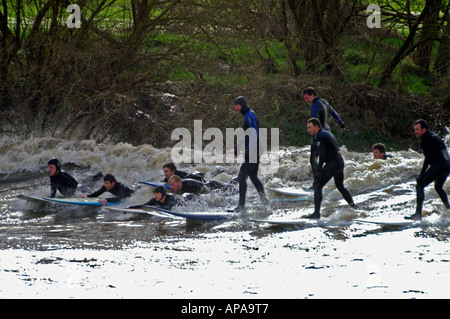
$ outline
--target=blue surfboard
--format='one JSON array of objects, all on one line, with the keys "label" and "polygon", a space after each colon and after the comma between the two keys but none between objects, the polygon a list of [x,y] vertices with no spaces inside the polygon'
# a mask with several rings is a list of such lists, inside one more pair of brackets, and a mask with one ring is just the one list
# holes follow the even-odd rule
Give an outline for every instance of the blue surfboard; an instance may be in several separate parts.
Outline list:
[{"label": "blue surfboard", "polygon": [[156,187],[160,186],[164,186],[165,188],[170,189],[170,186],[168,184],[162,183],[147,182],[145,181],[139,181],[139,183],[140,183],[151,186]]},{"label": "blue surfboard", "polygon": [[227,212],[226,211],[220,212],[177,212],[164,209],[159,207],[153,206],[146,206],[142,206],[144,210],[150,209],[155,210],[176,216],[191,219],[210,221],[223,221],[235,216],[237,216],[233,213]]}]

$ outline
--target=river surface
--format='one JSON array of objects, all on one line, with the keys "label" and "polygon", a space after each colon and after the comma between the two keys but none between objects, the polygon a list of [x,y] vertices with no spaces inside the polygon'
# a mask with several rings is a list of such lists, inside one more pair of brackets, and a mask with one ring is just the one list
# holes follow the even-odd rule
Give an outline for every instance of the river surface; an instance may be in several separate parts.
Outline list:
[{"label": "river surface", "polygon": [[[326,186],[322,205],[323,223],[300,226],[275,226],[250,220],[254,218],[287,219],[299,218],[313,212],[313,200],[307,196],[293,202],[292,197],[275,193],[267,188],[284,186],[298,188],[312,186],[312,180],[309,162],[309,146],[282,148],[278,151],[279,165],[275,172],[273,162],[266,155],[259,173],[271,202],[271,208],[262,206],[250,180],[248,190],[247,213],[225,222],[187,223],[185,219],[160,219],[152,217],[109,213],[101,209],[57,204],[44,204],[18,199],[18,195],[50,196],[50,189],[46,163],[50,158],[59,157],[63,167],[83,185],[77,196],[101,188],[102,180],[91,182],[96,172],[111,173],[121,182],[138,190],[120,206],[141,204],[153,197],[152,188],[138,181],[161,181],[163,164],[171,161],[171,149],[157,149],[149,145],[133,146],[128,144],[106,145],[87,140],[71,141],[52,138],[30,138],[25,140],[3,136],[0,140],[0,298],[7,298],[222,298],[403,298],[450,298],[450,229],[450,212],[445,210],[432,185],[426,188],[424,219],[420,224],[408,227],[383,227],[355,222],[355,219],[398,218],[415,213],[415,180],[423,161],[423,154],[410,150],[390,153],[393,157],[385,161],[373,160],[371,153],[355,153],[341,147],[345,162],[345,183],[359,207],[355,210],[349,208],[331,181]],[[204,164],[179,164],[179,170],[204,172],[207,178],[228,182],[237,175],[239,164]],[[190,209],[202,210],[227,209],[237,206],[238,195],[213,194],[202,196],[199,201],[191,203]],[[443,188],[450,194],[450,181]]]}]

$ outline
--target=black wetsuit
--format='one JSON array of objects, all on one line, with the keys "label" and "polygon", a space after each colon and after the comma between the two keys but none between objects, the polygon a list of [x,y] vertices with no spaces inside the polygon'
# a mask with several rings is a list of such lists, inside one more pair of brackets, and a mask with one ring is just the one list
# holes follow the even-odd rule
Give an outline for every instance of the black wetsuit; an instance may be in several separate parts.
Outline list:
[{"label": "black wetsuit", "polygon": [[57,190],[65,197],[73,196],[75,193],[77,189],[78,183],[72,176],[67,173],[63,171],[61,173],[61,171],[54,176],[50,176],[51,190],[51,198],[55,197]]},{"label": "black wetsuit", "polygon": [[142,205],[131,206],[128,208],[141,208],[145,205],[151,206],[155,206],[170,210],[175,206],[183,206],[184,202],[182,198],[176,195],[169,194],[165,194],[164,196],[164,200],[162,201],[158,201],[154,198]]},{"label": "black wetsuit", "polygon": [[[108,198],[107,199],[108,202],[119,202],[124,198],[131,196],[134,192],[133,190],[129,188],[118,182],[117,183],[116,181],[114,186],[109,192],[114,195],[116,197]],[[105,186],[102,186],[99,190],[91,194],[87,195],[87,197],[97,197],[104,193],[108,191],[109,190],[106,190]]]},{"label": "black wetsuit", "polygon": [[[201,181],[205,181],[203,176],[202,173],[187,173],[182,171],[176,170],[175,169],[174,175],[178,175],[181,179],[187,179],[185,178],[193,179]],[[167,183],[169,178],[165,178],[161,181]]]},{"label": "black wetsuit", "polygon": [[200,181],[192,179],[184,179],[186,180],[182,180],[182,187],[181,192],[184,193],[189,193],[197,195],[200,194],[204,194],[209,193],[214,190],[221,189],[225,190],[228,189],[229,185],[223,183],[218,181],[211,181],[204,183]]},{"label": "black wetsuit", "polygon": [[332,133],[321,129],[318,134],[314,138],[311,147],[312,154],[315,158],[319,157],[319,161],[314,161],[312,168],[314,176],[314,187],[315,209],[314,214],[309,217],[319,218],[322,199],[322,189],[333,176],[334,178],[335,185],[349,205],[354,206],[351,194],[348,191],[344,186],[343,182],[344,178],[344,160],[340,154],[338,142]]},{"label": "black wetsuit", "polygon": [[432,182],[434,181],[435,189],[444,204],[448,208],[450,208],[447,193],[443,190],[443,186],[450,172],[450,158],[444,143],[435,133],[428,131],[423,134],[421,141],[421,148],[423,151],[425,157],[422,169],[417,179],[416,191],[417,195],[417,202],[415,218],[420,218],[421,216],[423,202],[425,197],[424,192],[424,188]]},{"label": "black wetsuit", "polygon": [[[335,121],[335,122],[339,124],[341,128],[346,128],[344,123],[336,112],[329,104],[327,101],[317,96],[313,101],[313,102],[310,108],[312,118],[317,118],[321,124],[321,128],[324,130],[330,131],[330,128],[328,124],[328,115],[331,114]],[[310,162],[313,167],[313,163],[314,159],[313,156],[313,152],[311,152]]]},{"label": "black wetsuit", "polygon": [[[245,131],[250,128],[254,128],[256,132],[256,143],[250,146],[251,140],[247,135],[245,138],[245,150],[244,161],[241,165],[238,176],[239,186],[239,210],[245,206],[247,186],[247,178],[249,177],[261,198],[264,203],[269,203],[265,195],[264,186],[257,176],[260,162],[259,128],[260,128],[259,120],[253,111],[249,107],[245,98],[237,98],[238,103],[234,102],[241,105],[241,112],[244,117],[243,129]],[[237,147],[235,150],[235,155],[237,155]]]}]

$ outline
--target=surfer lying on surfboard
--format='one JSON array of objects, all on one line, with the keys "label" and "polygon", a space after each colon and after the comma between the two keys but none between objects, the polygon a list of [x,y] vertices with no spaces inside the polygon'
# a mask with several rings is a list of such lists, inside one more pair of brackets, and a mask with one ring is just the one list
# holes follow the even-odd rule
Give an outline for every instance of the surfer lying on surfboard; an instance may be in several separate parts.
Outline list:
[{"label": "surfer lying on surfboard", "polygon": [[50,179],[51,189],[51,193],[50,197],[53,198],[55,197],[57,190],[65,197],[69,197],[74,195],[77,189],[78,183],[70,174],[61,170],[61,165],[58,159],[54,158],[48,161],[48,170]]},{"label": "surfer lying on surfboard", "polygon": [[167,194],[167,189],[163,186],[159,186],[154,189],[153,194],[154,192],[154,198],[144,204],[140,205],[131,206],[127,208],[134,208],[136,209],[141,208],[144,206],[157,206],[168,210],[172,210],[173,206],[186,206],[183,198],[177,195]]},{"label": "surfer lying on surfboard", "polygon": [[210,193],[211,191],[218,190],[226,191],[230,190],[234,190],[234,186],[230,185],[217,181],[210,181],[205,183],[196,180],[188,179],[182,180],[178,175],[174,175],[169,178],[168,183],[172,191],[179,194],[190,193],[195,195],[204,194]]},{"label": "surfer lying on surfboard", "polygon": [[205,182],[204,178],[203,173],[189,173],[177,170],[176,166],[172,163],[168,163],[163,166],[164,179],[161,181],[167,183],[171,176],[176,175],[177,175],[182,179],[187,179],[187,178]]},{"label": "surfer lying on surfboard", "polygon": [[117,182],[114,176],[110,174],[106,174],[103,179],[105,184],[97,191],[91,194],[81,196],[82,198],[87,197],[98,197],[102,194],[107,191],[114,195],[115,197],[99,199],[98,201],[105,205],[109,202],[119,202],[125,198],[131,196],[135,191],[125,186],[119,182]]}]

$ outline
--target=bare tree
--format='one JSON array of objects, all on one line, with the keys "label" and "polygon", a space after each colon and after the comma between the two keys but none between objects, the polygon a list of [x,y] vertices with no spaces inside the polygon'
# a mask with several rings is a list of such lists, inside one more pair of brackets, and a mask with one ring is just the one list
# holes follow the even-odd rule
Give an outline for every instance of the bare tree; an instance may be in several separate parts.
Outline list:
[{"label": "bare tree", "polygon": [[417,47],[416,51],[413,56],[415,63],[419,66],[427,70],[430,68],[431,56],[433,42],[438,39],[438,34],[440,29],[439,20],[439,14],[442,8],[443,0],[430,0],[430,6],[426,7],[427,10],[425,11],[423,20],[423,24],[418,40],[421,44]]},{"label": "bare tree", "polygon": [[443,17],[440,24],[441,30],[440,44],[438,50],[436,60],[434,65],[434,69],[440,74],[443,75],[447,74],[450,67],[450,11],[449,13],[450,6],[448,2],[443,11],[444,12]]},{"label": "bare tree", "polygon": [[[401,46],[393,56],[384,70],[381,77],[380,86],[383,87],[388,83],[395,69],[407,56],[412,55],[416,64],[426,69],[430,69],[432,50],[432,45],[437,41],[440,43],[439,48],[439,53],[436,62],[439,70],[443,70],[439,66],[440,62],[445,64],[442,54],[446,52],[445,46],[448,41],[448,33],[445,21],[448,16],[449,5],[447,1],[439,0],[426,0],[425,4],[419,15],[414,14],[411,9],[411,2],[401,3],[396,4],[402,8],[402,11],[390,5],[384,6],[383,15],[387,17],[385,21],[391,24],[405,25],[408,29],[407,36],[405,37]],[[442,19],[439,14],[442,10]],[[419,4],[415,3],[416,7]]]},{"label": "bare tree", "polygon": [[352,16],[356,15],[356,9],[357,1],[347,0],[338,1],[330,0],[316,0],[312,1],[296,0],[287,0],[287,5],[294,20],[296,28],[294,36],[297,40],[297,45],[301,48],[307,67],[308,72],[316,70],[324,64],[326,69],[330,71],[336,67],[341,54],[339,47],[340,41],[344,33],[346,27]]}]

